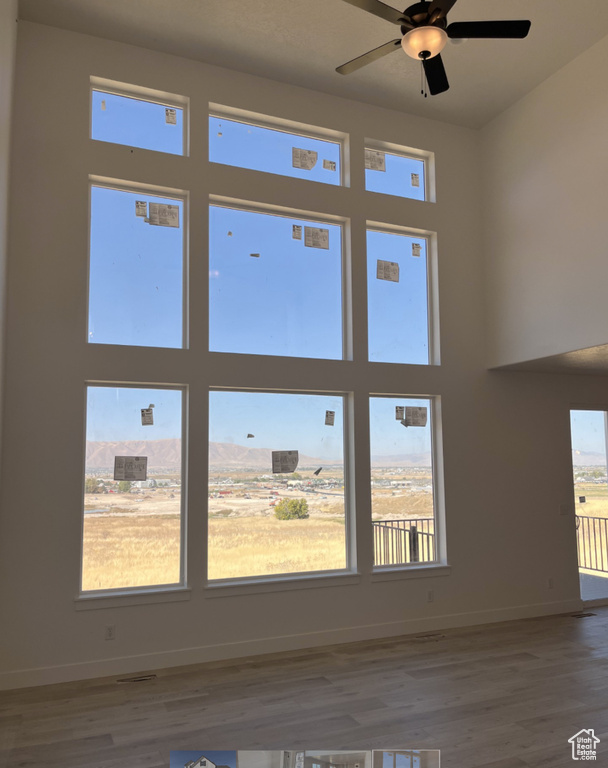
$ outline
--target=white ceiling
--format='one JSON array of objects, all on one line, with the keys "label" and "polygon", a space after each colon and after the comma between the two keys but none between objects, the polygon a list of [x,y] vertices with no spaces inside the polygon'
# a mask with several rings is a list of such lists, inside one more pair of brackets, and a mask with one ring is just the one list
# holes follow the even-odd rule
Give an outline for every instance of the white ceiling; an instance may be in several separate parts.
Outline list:
[{"label": "white ceiling", "polygon": [[604,0],[459,0],[450,13],[448,21],[487,19],[530,19],[533,25],[527,40],[470,40],[457,45],[449,42],[443,56],[451,87],[447,93],[425,99],[420,93],[420,65],[398,49],[383,59],[346,77],[335,73],[335,67],[399,35],[399,27],[338,0],[129,0],[19,0],[20,18],[149,48],[369,103],[462,125],[479,128],[608,33],[608,2]]}]

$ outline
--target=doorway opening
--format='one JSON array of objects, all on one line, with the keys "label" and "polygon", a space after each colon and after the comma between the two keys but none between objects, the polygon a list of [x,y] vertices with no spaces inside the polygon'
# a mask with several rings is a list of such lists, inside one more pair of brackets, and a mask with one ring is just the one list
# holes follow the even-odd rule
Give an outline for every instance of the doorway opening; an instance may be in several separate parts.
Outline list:
[{"label": "doorway opening", "polygon": [[581,597],[584,601],[608,601],[608,469],[607,458],[608,412],[601,410],[571,410],[571,433],[574,486],[574,494],[580,589]]}]

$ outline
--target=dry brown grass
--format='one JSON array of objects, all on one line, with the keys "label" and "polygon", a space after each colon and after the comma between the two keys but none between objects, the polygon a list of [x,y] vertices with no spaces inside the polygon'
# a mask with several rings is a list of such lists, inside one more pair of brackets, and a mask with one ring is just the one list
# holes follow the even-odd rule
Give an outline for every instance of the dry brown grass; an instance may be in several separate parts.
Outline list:
[{"label": "dry brown grass", "polygon": [[107,589],[173,583],[179,582],[179,531],[180,525],[179,516],[153,516],[147,517],[135,516],[85,516],[84,525],[83,590]]},{"label": "dry brown grass", "polygon": [[[345,567],[344,525],[334,521],[316,519],[281,521],[271,518],[243,518],[213,519],[209,521],[209,577],[214,579],[322,570]],[[108,589],[179,582],[179,516],[108,516],[85,516],[84,537],[83,590]]]},{"label": "dry brown grass", "polygon": [[345,526],[335,521],[316,519],[282,521],[272,518],[245,518],[215,519],[210,521],[209,578],[213,579],[333,569],[345,568]]}]

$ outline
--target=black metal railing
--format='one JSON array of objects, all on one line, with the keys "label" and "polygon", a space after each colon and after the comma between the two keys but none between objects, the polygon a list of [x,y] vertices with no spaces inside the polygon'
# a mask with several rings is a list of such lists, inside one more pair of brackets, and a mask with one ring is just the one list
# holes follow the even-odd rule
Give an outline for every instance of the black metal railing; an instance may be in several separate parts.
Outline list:
[{"label": "black metal railing", "polygon": [[434,519],[402,519],[373,521],[374,543],[374,559],[375,565],[392,565],[425,562],[432,562],[436,560],[435,543]]},{"label": "black metal railing", "polygon": [[599,572],[608,572],[608,519],[576,515],[578,557],[579,567]]}]

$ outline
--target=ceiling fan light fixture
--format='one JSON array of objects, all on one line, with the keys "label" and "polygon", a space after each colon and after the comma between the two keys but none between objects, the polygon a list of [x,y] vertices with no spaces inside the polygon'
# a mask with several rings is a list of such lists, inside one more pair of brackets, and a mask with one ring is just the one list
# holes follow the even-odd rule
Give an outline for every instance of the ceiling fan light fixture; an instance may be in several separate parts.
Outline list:
[{"label": "ceiling fan light fixture", "polygon": [[424,25],[413,29],[403,36],[401,43],[403,49],[408,56],[417,60],[433,58],[441,52],[449,39],[446,33],[442,28],[434,26]]}]

